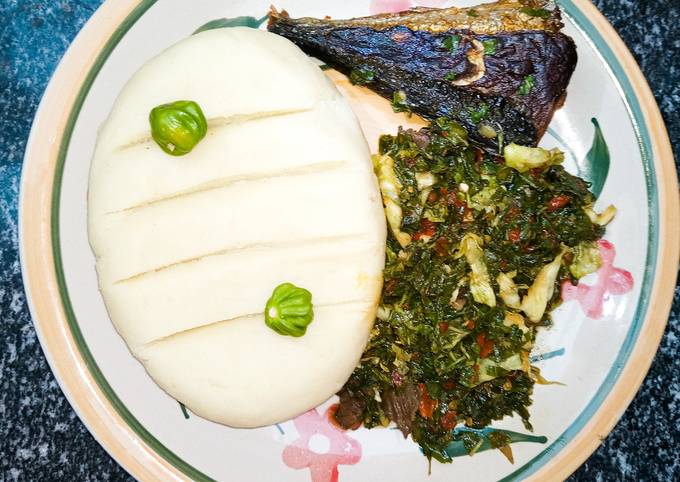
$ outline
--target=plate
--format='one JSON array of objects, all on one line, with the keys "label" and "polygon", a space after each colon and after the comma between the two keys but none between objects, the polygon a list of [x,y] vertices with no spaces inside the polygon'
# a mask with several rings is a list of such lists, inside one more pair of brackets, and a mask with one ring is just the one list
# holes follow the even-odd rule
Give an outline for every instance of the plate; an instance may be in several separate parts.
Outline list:
[{"label": "plate", "polygon": [[[383,480],[387,473],[393,481],[564,479],[580,465],[608,434],[636,392],[654,356],[668,316],[678,264],[678,193],[673,158],[664,125],[653,97],[630,53],[603,17],[585,0],[561,0],[567,31],[577,42],[579,61],[564,108],[557,112],[542,145],[561,147],[567,154],[567,168],[596,182],[599,208],[613,203],[620,210],[600,247],[605,262],[599,272],[585,279],[578,290],[565,292],[566,302],[556,311],[554,327],[541,332],[533,358],[546,378],[566,384],[536,387],[531,414],[535,432],[529,434],[516,419],[506,419],[493,427],[514,432],[514,465],[495,450],[455,458],[451,465],[433,464],[428,478],[428,464],[415,445],[391,429],[344,432],[329,424],[326,414],[331,401],[291,421],[255,430],[235,430],[190,415],[156,386],[130,354],[110,322],[97,287],[94,259],[87,241],[86,198],[89,165],[98,129],[127,79],[151,57],[215,18],[247,16],[253,24],[267,13],[270,1],[108,0],[77,36],[50,82],[33,125],[22,174],[20,217],[22,269],[34,322],[46,356],[69,401],[96,438],[123,467],[140,480],[364,481]],[[312,0],[276,0],[293,15],[347,17],[417,5],[465,5],[473,2],[390,0],[323,2]],[[351,86],[341,74],[327,72],[349,97],[373,148],[379,133],[394,131],[405,118],[395,117],[384,100],[361,88]]]}]

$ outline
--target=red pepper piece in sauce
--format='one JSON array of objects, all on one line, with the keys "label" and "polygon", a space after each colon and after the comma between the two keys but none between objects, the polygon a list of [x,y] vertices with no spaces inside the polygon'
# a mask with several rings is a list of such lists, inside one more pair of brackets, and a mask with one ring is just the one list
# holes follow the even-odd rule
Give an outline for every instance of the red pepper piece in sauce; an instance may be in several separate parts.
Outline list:
[{"label": "red pepper piece in sauce", "polygon": [[558,210],[566,206],[571,200],[570,196],[563,194],[556,196],[549,201],[547,209],[548,211],[553,212]]},{"label": "red pepper piece in sauce", "polygon": [[436,232],[436,224],[428,219],[422,219],[420,225],[420,230],[414,234],[412,240],[417,241],[426,236],[430,238],[434,236]]},{"label": "red pepper piece in sauce", "polygon": [[490,340],[487,340],[484,334],[481,333],[476,336],[476,341],[479,346],[480,350],[480,357],[485,358],[493,352],[494,342]]},{"label": "red pepper piece in sauce", "polygon": [[476,149],[475,156],[475,162],[478,167],[482,162],[484,158],[484,154],[482,150],[480,149]]},{"label": "red pepper piece in sauce", "polygon": [[534,168],[530,170],[531,175],[536,179],[538,179],[541,175],[543,171],[543,168]]},{"label": "red pepper piece in sauce", "polygon": [[512,206],[507,212],[505,216],[506,221],[511,221],[517,217],[520,213],[520,209],[518,207]]},{"label": "red pepper piece in sauce", "polygon": [[446,380],[442,385],[442,386],[445,390],[450,391],[454,389],[456,385],[455,381],[453,380]]},{"label": "red pepper piece in sauce", "polygon": [[398,284],[398,280],[393,278],[388,280],[384,283],[383,291],[386,295],[390,295],[394,293]]},{"label": "red pepper piece in sauce", "polygon": [[449,254],[449,243],[446,237],[439,237],[435,242],[434,251],[435,249],[436,254],[442,257],[443,257]]},{"label": "red pepper piece in sauce", "polygon": [[457,424],[457,416],[456,411],[450,410],[441,417],[440,424],[445,430],[452,430]]},{"label": "red pepper piece in sauce", "polygon": [[446,196],[446,200],[448,205],[453,205],[457,207],[460,207],[460,203],[465,201],[458,200],[457,194],[455,190],[449,191]]},{"label": "red pepper piece in sauce", "polygon": [[428,392],[427,388],[424,383],[418,383],[418,389],[420,394],[419,409],[419,414],[424,418],[428,419],[432,418],[435,409],[437,404],[437,401],[431,398]]}]

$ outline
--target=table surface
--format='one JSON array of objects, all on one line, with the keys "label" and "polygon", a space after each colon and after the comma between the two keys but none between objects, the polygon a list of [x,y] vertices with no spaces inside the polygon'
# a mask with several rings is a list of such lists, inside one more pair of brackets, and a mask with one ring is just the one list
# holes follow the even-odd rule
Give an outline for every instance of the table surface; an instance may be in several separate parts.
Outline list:
[{"label": "table surface", "polygon": [[[18,256],[17,203],[21,165],[27,138],[35,111],[54,68],[76,34],[102,1],[98,0],[0,0],[0,344],[0,481],[68,480],[75,481],[130,480],[129,475],[112,460],[87,431],[64,397],[47,364],[34,331],[23,290]],[[680,354],[678,350],[680,331],[680,289],[676,286],[673,310],[659,351],[642,388],[613,432],[590,458],[570,479],[574,481],[645,480],[680,480]],[[680,23],[680,0],[596,0],[596,4],[618,30],[640,64],[651,85],[669,130],[676,157],[680,157],[680,37],[677,30]]]}]

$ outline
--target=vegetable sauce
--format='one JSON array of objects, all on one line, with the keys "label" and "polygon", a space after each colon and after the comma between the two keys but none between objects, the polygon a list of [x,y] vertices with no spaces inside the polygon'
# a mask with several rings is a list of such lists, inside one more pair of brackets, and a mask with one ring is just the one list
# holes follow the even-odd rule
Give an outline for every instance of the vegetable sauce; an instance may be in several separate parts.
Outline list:
[{"label": "vegetable sauce", "polygon": [[374,157],[375,170],[379,180],[389,226],[383,294],[371,338],[360,363],[341,392],[336,419],[345,428],[386,426],[393,421],[406,437],[410,434],[428,458],[449,462],[445,447],[461,438],[470,454],[484,443],[506,450],[508,442],[499,431],[488,437],[473,431],[452,431],[458,425],[480,429],[504,417],[517,414],[530,430],[529,411],[534,383],[544,380],[528,359],[539,327],[551,325],[550,311],[560,303],[560,285],[564,282],[578,283],[578,279],[597,270],[601,263],[595,242],[604,235],[604,225],[614,216],[614,207],[599,215],[593,211],[594,198],[587,182],[570,174],[561,166],[562,152],[511,145],[505,147],[504,157],[489,155],[469,144],[465,129],[450,120],[440,119],[421,131],[404,130],[380,138],[379,154]]}]

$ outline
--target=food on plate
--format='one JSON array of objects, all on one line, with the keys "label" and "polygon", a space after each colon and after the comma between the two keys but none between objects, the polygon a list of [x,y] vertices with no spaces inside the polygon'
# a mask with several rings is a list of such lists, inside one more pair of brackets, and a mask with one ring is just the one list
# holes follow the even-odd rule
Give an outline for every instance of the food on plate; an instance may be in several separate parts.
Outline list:
[{"label": "food on plate", "polygon": [[247,27],[205,31],[179,42],[144,65],[125,86],[100,132],[91,168],[88,204],[89,236],[96,257],[99,285],[115,328],[152,377],[165,391],[202,417],[236,427],[262,426],[289,419],[325,401],[342,387],[356,365],[368,339],[381,290],[386,230],[380,195],[365,140],[351,109],[318,67],[291,42],[279,36]]},{"label": "food on plate", "polygon": [[406,437],[411,435],[428,458],[451,462],[449,447],[463,444],[471,455],[483,445],[499,448],[512,460],[508,437],[501,432],[480,430],[507,416],[518,415],[530,430],[529,411],[534,383],[548,383],[529,360],[538,328],[551,324],[550,311],[561,302],[559,286],[595,272],[602,263],[597,244],[616,211],[612,206],[599,215],[592,209],[595,200],[588,183],[563,169],[564,153],[536,147],[556,110],[562,105],[577,59],[574,41],[562,32],[561,12],[553,2],[541,0],[502,0],[468,8],[417,8],[399,13],[343,20],[305,18],[293,19],[284,11],[271,10],[268,29],[292,40],[309,54],[346,73],[351,83],[367,87],[391,100],[393,111],[417,113],[431,122],[424,129],[400,129],[396,135],[382,135],[374,161],[389,229],[382,296],[375,325],[360,363],[340,393],[335,418],[343,428],[387,426],[393,421]]},{"label": "food on plate", "polygon": [[207,132],[207,121],[199,105],[192,101],[176,101],[171,103],[158,106],[152,109],[149,118],[152,137],[157,144],[168,154],[179,156],[184,155],[191,151],[199,141],[203,139]]},{"label": "food on plate", "polygon": [[312,322],[314,317],[312,301],[312,294],[307,290],[296,286],[290,283],[283,283],[275,288],[265,307],[264,315],[266,324],[279,334],[297,337],[303,336],[306,332],[308,325]]},{"label": "food on plate", "polygon": [[[385,426],[393,421],[406,437],[409,433],[427,456],[445,462],[452,461],[446,447],[461,440],[472,455],[484,442],[501,449],[509,443],[500,432],[474,432],[506,416],[518,414],[530,430],[529,411],[534,383],[546,383],[529,359],[538,328],[551,325],[550,311],[561,302],[559,286],[565,281],[577,283],[579,278],[596,271],[602,263],[596,243],[606,229],[593,209],[594,198],[587,182],[567,172],[561,164],[564,156],[559,151],[508,145],[503,158],[489,154],[471,145],[464,129],[454,121],[442,118],[420,131],[400,129],[396,135],[383,135],[374,162],[383,196],[389,228],[382,297],[369,343],[358,367],[340,393],[336,419],[345,428]],[[464,431],[452,430],[461,423],[468,428]]]},{"label": "food on plate", "polygon": [[562,32],[561,12],[553,2],[545,0],[501,0],[468,8],[418,8],[399,13],[343,20],[305,18],[293,19],[284,11],[271,10],[268,29],[295,42],[306,52],[347,73],[353,82],[367,86],[391,100],[395,109],[412,111],[432,121],[442,116],[454,119],[468,131],[471,141],[491,152],[500,153],[508,143],[535,147],[546,130],[554,112],[564,101],[568,84],[576,65],[577,57],[574,41]]}]

